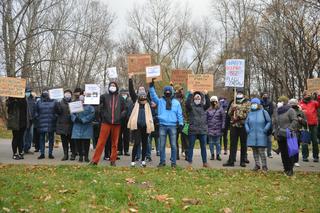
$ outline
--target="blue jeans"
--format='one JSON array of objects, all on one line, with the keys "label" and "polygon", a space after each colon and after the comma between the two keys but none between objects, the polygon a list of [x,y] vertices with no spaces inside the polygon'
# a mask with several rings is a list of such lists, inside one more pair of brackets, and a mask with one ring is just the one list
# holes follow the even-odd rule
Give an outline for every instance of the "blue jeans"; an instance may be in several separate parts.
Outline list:
[{"label": "blue jeans", "polygon": [[272,155],[271,150],[272,152],[272,136],[270,135],[268,136],[267,137],[267,155],[268,157]]},{"label": "blue jeans", "polygon": [[197,135],[193,134],[189,134],[189,144],[188,159],[189,163],[192,163],[193,156],[193,152],[196,139],[199,139],[200,143],[201,150],[201,154],[203,163],[207,163],[206,142],[207,144],[207,135],[203,134],[199,134]]},{"label": "blue jeans", "polygon": [[158,138],[155,137],[150,134],[148,138],[147,151],[146,156],[151,158],[152,144],[152,139],[154,139],[155,143],[156,151],[158,154],[160,146],[158,145],[160,145],[158,141]]},{"label": "blue jeans", "polygon": [[45,132],[41,132],[40,135],[40,151],[41,155],[44,155],[45,153],[45,144],[46,134],[48,134],[49,146],[49,155],[52,155],[53,151],[54,139],[54,132],[50,132],[46,133]]},{"label": "blue jeans", "polygon": [[176,126],[164,126],[160,125],[159,131],[160,135],[160,164],[165,164],[166,160],[166,145],[167,135],[169,135],[169,139],[171,148],[171,163],[175,165],[176,163],[177,151],[176,144],[176,140],[177,130]]},{"label": "blue jeans", "polygon": [[216,153],[217,155],[221,155],[221,147],[220,140],[221,136],[213,136],[209,135],[208,138],[209,142],[209,146],[211,154],[212,155],[214,155],[214,146],[216,146]]},{"label": "blue jeans", "polygon": [[24,133],[24,139],[23,137],[24,143],[24,152],[28,152],[31,148],[32,143],[33,139],[33,124],[29,127],[31,128],[27,128]]}]

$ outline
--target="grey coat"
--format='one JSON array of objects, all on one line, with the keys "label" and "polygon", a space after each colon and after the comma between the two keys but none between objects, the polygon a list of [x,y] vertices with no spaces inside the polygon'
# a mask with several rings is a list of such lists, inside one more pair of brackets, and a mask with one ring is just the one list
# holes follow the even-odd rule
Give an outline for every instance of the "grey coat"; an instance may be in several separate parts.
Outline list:
[{"label": "grey coat", "polygon": [[275,118],[275,136],[278,137],[286,137],[286,130],[287,128],[291,130],[297,130],[299,125],[297,115],[294,109],[287,105],[285,105],[277,110],[277,114]]}]

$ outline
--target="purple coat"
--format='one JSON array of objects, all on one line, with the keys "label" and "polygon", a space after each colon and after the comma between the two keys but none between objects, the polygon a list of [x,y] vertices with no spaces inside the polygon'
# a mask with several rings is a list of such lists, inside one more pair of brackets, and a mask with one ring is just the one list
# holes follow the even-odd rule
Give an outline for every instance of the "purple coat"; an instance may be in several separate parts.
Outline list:
[{"label": "purple coat", "polygon": [[209,108],[211,109],[207,110],[207,119],[208,131],[208,135],[213,136],[221,136],[223,133],[223,131],[221,130],[225,129],[225,121],[226,115],[224,109],[221,107],[217,108],[219,109],[215,109]]}]

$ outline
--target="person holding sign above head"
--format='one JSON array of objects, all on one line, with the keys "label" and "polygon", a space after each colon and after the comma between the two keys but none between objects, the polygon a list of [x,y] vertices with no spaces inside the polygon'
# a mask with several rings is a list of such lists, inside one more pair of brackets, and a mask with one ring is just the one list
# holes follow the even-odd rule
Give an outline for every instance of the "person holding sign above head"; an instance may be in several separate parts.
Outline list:
[{"label": "person holding sign above head", "polygon": [[64,155],[62,159],[62,161],[68,160],[69,158],[68,151],[69,153],[69,143],[70,145],[71,156],[70,160],[75,160],[75,143],[71,138],[72,128],[72,124],[70,112],[68,103],[69,104],[71,102],[72,98],[72,91],[68,89],[64,91],[64,97],[57,105],[57,115],[58,115],[57,119],[57,123],[56,134],[60,135],[63,147]]},{"label": "person holding sign above head", "polygon": [[38,121],[38,129],[40,133],[40,151],[41,155],[37,158],[40,159],[44,159],[45,157],[45,145],[46,135],[48,136],[49,144],[49,157],[50,159],[54,159],[53,153],[54,137],[54,133],[56,129],[56,122],[57,118],[56,114],[57,106],[57,102],[54,100],[49,98],[49,94],[48,90],[44,90],[41,95],[41,99],[37,102],[36,107],[36,118]]},{"label": "person holding sign above head", "polygon": [[159,98],[156,93],[154,83],[154,78],[150,84],[150,95],[152,100],[158,107],[158,116],[160,125],[159,129],[160,137],[160,162],[158,167],[164,167],[166,164],[166,153],[165,153],[167,134],[169,137],[171,148],[171,167],[176,168],[176,159],[177,155],[176,150],[176,142],[177,130],[176,125],[179,124],[179,128],[182,129],[183,127],[183,120],[182,109],[179,101],[173,98],[173,87],[169,86],[164,87],[164,94],[162,98]]},{"label": "person holding sign above head", "polygon": [[94,155],[90,164],[93,165],[97,165],[99,161],[107,140],[111,134],[111,140],[112,146],[111,151],[110,162],[111,166],[116,166],[115,162],[117,158],[118,142],[120,134],[121,126],[121,119],[125,118],[126,114],[125,107],[125,103],[123,97],[119,94],[119,90],[117,82],[109,82],[108,93],[103,94],[100,99],[100,108],[101,126],[100,133],[97,146]]},{"label": "person holding sign above head", "polygon": [[24,159],[23,154],[24,133],[27,126],[27,102],[25,98],[17,98],[9,97],[6,102],[8,115],[7,128],[12,131],[13,138],[12,139],[12,143],[13,159],[17,160]]},{"label": "person holding sign above head", "polygon": [[210,101],[206,90],[203,95],[200,91],[195,92],[191,90],[186,103],[186,109],[189,114],[189,120],[190,124],[189,129],[189,144],[188,157],[188,161],[191,166],[193,158],[193,153],[194,145],[197,138],[200,142],[202,161],[203,161],[203,167],[208,167],[207,160],[206,146],[207,140],[208,129],[207,124],[207,118],[206,111],[210,106]]},{"label": "person holding sign above head", "polygon": [[250,103],[245,97],[242,91],[238,91],[236,95],[236,103],[233,103],[229,111],[229,115],[231,119],[230,136],[230,152],[229,159],[227,163],[226,163],[222,165],[226,167],[230,166],[233,167],[236,158],[237,152],[238,139],[240,138],[241,149],[240,162],[240,166],[242,167],[246,167],[246,163],[250,163],[247,159],[247,134],[244,126],[245,122],[245,121],[250,110]]},{"label": "person holding sign above head", "polygon": [[[85,105],[83,106],[83,110],[82,112],[74,113],[71,114],[71,119],[73,123],[72,134],[72,140],[74,140],[78,149],[79,155],[79,162],[83,162],[83,159],[85,162],[89,162],[89,159],[88,154],[89,156],[90,141],[93,137],[93,121],[95,117],[95,114],[94,107],[90,105]],[[84,96],[82,93],[79,97],[79,102],[80,100],[83,105],[84,101]]]}]

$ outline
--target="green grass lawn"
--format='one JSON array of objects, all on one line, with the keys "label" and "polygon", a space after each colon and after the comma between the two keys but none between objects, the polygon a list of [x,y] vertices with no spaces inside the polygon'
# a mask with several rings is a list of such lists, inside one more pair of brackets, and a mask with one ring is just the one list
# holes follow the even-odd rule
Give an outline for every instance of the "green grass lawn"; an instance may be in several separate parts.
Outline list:
[{"label": "green grass lawn", "polygon": [[0,165],[0,212],[128,212],[181,212],[186,211],[195,212],[319,212],[319,203],[320,189],[319,182],[320,174],[314,173],[297,173],[294,177],[288,178],[281,173],[271,172],[266,174],[247,171],[203,169],[197,170],[178,169],[174,170],[170,168],[158,169],[147,168],[142,169],[78,166],[28,166]]},{"label": "green grass lawn", "polygon": [[6,129],[8,128],[4,127],[6,126],[0,125],[0,138],[4,139],[8,139],[12,138],[12,132]]}]

